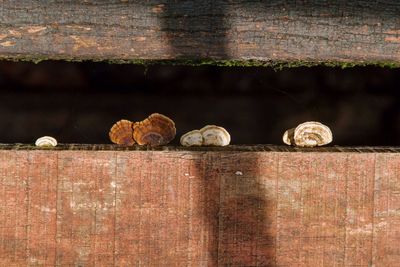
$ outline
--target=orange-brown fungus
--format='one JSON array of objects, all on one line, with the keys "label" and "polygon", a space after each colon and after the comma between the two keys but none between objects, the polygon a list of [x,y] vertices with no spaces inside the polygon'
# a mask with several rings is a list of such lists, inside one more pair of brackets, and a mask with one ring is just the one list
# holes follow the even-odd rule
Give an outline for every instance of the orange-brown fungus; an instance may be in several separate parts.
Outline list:
[{"label": "orange-brown fungus", "polygon": [[127,120],[120,120],[114,124],[110,130],[109,135],[111,141],[116,144],[123,145],[131,145],[135,144],[135,142],[133,138],[133,124],[131,121]]},{"label": "orange-brown fungus", "polygon": [[135,141],[140,145],[146,145],[155,146],[166,145],[175,138],[176,132],[175,123],[169,118],[161,114],[155,113],[144,120],[140,122],[135,123],[133,127],[134,131],[133,136]]}]

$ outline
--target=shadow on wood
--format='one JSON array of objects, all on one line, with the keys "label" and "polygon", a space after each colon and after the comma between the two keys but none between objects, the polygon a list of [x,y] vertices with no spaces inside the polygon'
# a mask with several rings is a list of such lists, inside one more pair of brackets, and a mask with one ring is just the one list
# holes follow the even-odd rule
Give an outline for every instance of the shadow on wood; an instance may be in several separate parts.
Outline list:
[{"label": "shadow on wood", "polygon": [[224,16],[226,6],[220,1],[207,0],[205,1],[166,1],[158,6],[160,12],[161,22],[161,29],[167,36],[168,43],[172,53],[176,59],[205,59],[209,58],[222,59],[230,58],[226,51],[226,34],[230,28],[226,24]]},{"label": "shadow on wood", "polygon": [[105,3],[98,1],[36,1],[8,0],[2,2],[0,30],[0,57],[25,60],[66,59],[80,60],[85,59],[126,61],[143,63],[143,60],[165,60],[186,58],[197,60],[223,59],[227,61],[226,65],[231,65],[232,61],[242,61],[257,60],[267,65],[276,62],[287,62],[296,61],[296,65],[320,64],[322,62],[335,62],[339,65],[374,63],[397,66],[399,61],[398,45],[400,41],[397,20],[400,7],[398,1],[392,0],[382,2],[372,1],[309,1],[300,4],[295,1],[276,0],[272,1],[225,1],[221,0],[193,1],[154,0],[137,2],[133,1],[109,1]]},{"label": "shadow on wood", "polygon": [[271,170],[277,166],[273,162],[277,155],[272,154],[268,157],[259,159],[257,153],[243,153],[240,158],[234,153],[218,156],[214,161],[222,164],[214,164],[217,168],[221,180],[220,199],[219,229],[218,266],[276,266],[276,257],[275,253],[276,239],[276,195],[277,177],[269,176],[266,171],[266,168]]},{"label": "shadow on wood", "polygon": [[397,266],[400,259],[398,248],[400,219],[399,176],[400,157],[398,153],[322,152],[310,152],[216,151],[183,151],[41,150],[0,150],[0,266],[92,266],[96,265],[113,266],[330,266],[334,263],[341,266],[353,265],[368,266]]},{"label": "shadow on wood", "polygon": [[[352,61],[365,60],[374,62],[396,59],[393,55],[388,54],[389,50],[397,55],[399,42],[398,31],[390,27],[396,25],[396,15],[400,9],[398,2],[394,1],[388,1],[384,4],[373,2],[363,1],[331,2],[311,1],[301,4],[281,0],[267,1],[238,1],[234,2],[209,0],[205,1],[189,1],[180,2],[166,1],[154,8],[160,16],[162,30],[166,35],[171,47],[171,54],[177,59],[222,59],[226,60],[243,59],[253,59],[285,61],[297,60],[312,61],[322,60],[331,61]],[[374,40],[373,45],[368,45],[364,42],[353,42],[358,39],[357,34]],[[375,27],[383,27],[385,30],[376,31]],[[350,19],[354,19],[350,24],[345,24]],[[353,40],[347,36],[354,36]]]}]

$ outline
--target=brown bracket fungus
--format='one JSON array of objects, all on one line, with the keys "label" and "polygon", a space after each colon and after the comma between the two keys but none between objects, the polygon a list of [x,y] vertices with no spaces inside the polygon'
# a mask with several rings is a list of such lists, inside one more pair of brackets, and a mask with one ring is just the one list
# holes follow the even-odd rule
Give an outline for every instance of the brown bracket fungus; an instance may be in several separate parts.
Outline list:
[{"label": "brown bracket fungus", "polygon": [[109,132],[109,137],[112,142],[116,144],[122,145],[126,145],[130,146],[135,144],[135,142],[133,138],[133,122],[132,122],[128,120],[120,120],[113,125]]},{"label": "brown bracket fungus", "polygon": [[198,130],[193,130],[181,136],[180,141],[181,145],[186,146],[201,146],[203,143],[203,138],[202,133]]},{"label": "brown bracket fungus", "polygon": [[230,134],[222,127],[217,126],[213,125],[208,125],[199,130],[203,137],[203,145],[208,146],[225,146],[229,145],[231,138],[230,139]]},{"label": "brown bracket fungus", "polygon": [[133,128],[134,129],[133,134],[134,140],[140,145],[158,146],[167,144],[173,140],[176,134],[175,123],[169,118],[161,114],[155,113],[144,120],[140,122],[134,123]]},{"label": "brown bracket fungus", "polygon": [[296,128],[290,129],[285,132],[283,136],[283,141],[285,144],[298,146],[301,147],[310,147],[321,146],[326,145],[332,142],[333,136],[331,130],[325,125],[318,122],[311,121],[300,124]]}]

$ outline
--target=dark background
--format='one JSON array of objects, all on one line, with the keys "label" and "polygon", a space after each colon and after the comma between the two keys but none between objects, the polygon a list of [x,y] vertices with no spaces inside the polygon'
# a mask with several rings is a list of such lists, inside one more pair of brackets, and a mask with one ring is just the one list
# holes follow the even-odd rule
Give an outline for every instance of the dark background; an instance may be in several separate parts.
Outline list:
[{"label": "dark background", "polygon": [[[123,118],[138,121],[155,112],[163,113],[176,121],[177,137],[190,130],[200,128],[207,124],[223,125],[231,134],[233,144],[281,144],[281,136],[286,129],[308,120],[317,120],[329,126],[334,134],[334,145],[400,145],[400,69],[393,69],[377,67],[358,67],[346,69],[328,67],[288,68],[278,71],[265,67],[168,66],[164,65],[152,66],[126,65],[86,62],[80,63],[49,61],[36,64],[25,62],[20,63],[3,61],[0,65],[0,143],[33,143],[38,136],[52,135],[62,143],[109,143],[108,131],[114,122]],[[173,142],[178,143],[179,137]]]}]

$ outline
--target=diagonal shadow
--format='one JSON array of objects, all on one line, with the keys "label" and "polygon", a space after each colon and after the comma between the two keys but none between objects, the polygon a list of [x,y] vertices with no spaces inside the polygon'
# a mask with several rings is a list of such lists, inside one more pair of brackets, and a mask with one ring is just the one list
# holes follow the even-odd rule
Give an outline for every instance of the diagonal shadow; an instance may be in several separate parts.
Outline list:
[{"label": "diagonal shadow", "polygon": [[172,54],[177,59],[205,59],[209,58],[218,59],[225,59],[227,56],[225,45],[225,36],[228,28],[225,27],[224,14],[225,6],[224,2],[220,1],[207,0],[203,1],[196,1],[191,0],[187,1],[166,1],[163,7],[163,11],[160,15],[161,23],[161,29],[167,37]]},{"label": "diagonal shadow", "polygon": [[261,157],[255,152],[233,152],[226,154],[222,154],[216,161],[220,167],[221,181],[220,195],[219,236],[219,254],[218,262],[220,266],[275,266],[275,244],[274,227],[276,200],[274,195],[275,191],[276,178],[273,173],[269,173],[267,166],[273,166],[273,156]]},{"label": "diagonal shadow", "polygon": [[[326,39],[330,39],[332,30],[328,27],[316,34],[318,27],[324,27],[327,23],[335,25],[338,29],[336,34],[341,35],[341,18],[361,15],[373,18],[381,14],[388,14],[380,18],[388,25],[396,25],[394,19],[399,7],[396,0],[386,1],[385,6],[375,1],[322,1],[312,0],[299,4],[295,1],[283,1],[279,0],[261,1],[250,0],[246,1],[207,0],[201,1],[187,0],[183,1],[165,0],[162,5],[164,10],[159,15],[161,26],[161,30],[166,37],[172,51],[168,55],[173,59],[183,59],[202,60],[207,59],[224,60],[254,58],[267,58],[281,60],[285,58],[290,58],[297,54],[309,53],[311,57],[317,56],[320,49],[335,49],[335,47],[325,47]],[[297,47],[291,43],[299,43]],[[307,47],[301,46],[308,43]]]},{"label": "diagonal shadow", "polygon": [[[261,158],[257,152],[209,151],[201,153],[201,157],[192,152],[194,159],[194,167],[191,173],[195,178],[198,187],[202,189],[201,194],[197,195],[197,207],[199,213],[191,219],[195,221],[202,220],[201,235],[196,236],[202,240],[207,240],[205,251],[206,255],[199,255],[202,261],[206,261],[208,266],[276,266],[275,246],[276,208],[276,181],[274,164],[278,164],[273,154]],[[196,197],[192,194],[192,200]]]}]

